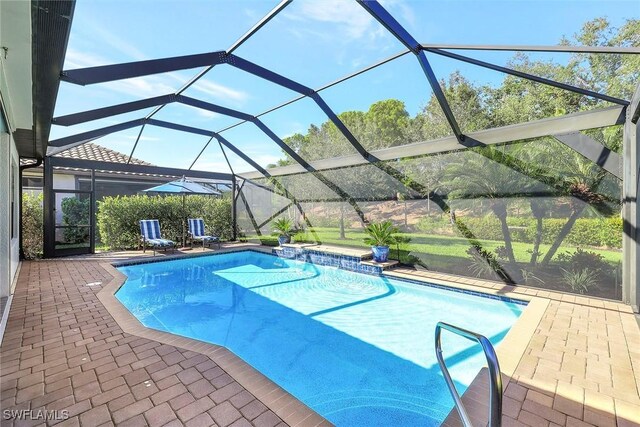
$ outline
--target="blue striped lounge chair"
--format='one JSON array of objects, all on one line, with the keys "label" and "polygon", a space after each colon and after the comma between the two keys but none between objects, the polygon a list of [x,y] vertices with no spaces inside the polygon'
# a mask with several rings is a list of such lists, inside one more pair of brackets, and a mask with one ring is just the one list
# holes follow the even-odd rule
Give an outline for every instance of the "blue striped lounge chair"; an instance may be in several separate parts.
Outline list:
[{"label": "blue striped lounge chair", "polygon": [[152,247],[154,251],[154,257],[157,248],[163,248],[165,251],[169,248],[175,251],[175,242],[167,239],[163,239],[161,235],[159,221],[154,219],[155,220],[139,220],[142,240],[143,253],[148,245]]},{"label": "blue striped lounge chair", "polygon": [[210,244],[217,243],[219,249],[221,245],[220,239],[218,236],[206,235],[205,228],[204,220],[201,218],[188,218],[189,235],[192,246],[194,241],[201,241],[202,243],[203,251],[206,244]]}]

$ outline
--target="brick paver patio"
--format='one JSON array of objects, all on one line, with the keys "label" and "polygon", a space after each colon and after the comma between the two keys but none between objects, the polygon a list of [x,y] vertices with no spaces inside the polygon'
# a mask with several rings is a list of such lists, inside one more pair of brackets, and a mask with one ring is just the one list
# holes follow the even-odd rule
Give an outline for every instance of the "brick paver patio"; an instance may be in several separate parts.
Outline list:
[{"label": "brick paver patio", "polygon": [[[1,351],[2,410],[67,410],[70,418],[57,424],[75,426],[124,425],[141,426],[184,425],[287,426],[278,416],[210,358],[197,352],[125,333],[97,297],[97,293],[113,278],[98,260],[54,260],[24,263],[19,278]],[[503,418],[505,426],[640,426],[640,330],[633,314],[624,305],[598,300],[519,288],[518,293],[545,293],[537,296],[550,299],[547,309],[506,387]],[[480,426],[486,405],[481,375],[464,396]],[[3,421],[2,425],[46,425],[41,421]],[[466,285],[492,287],[498,285],[459,278]],[[447,425],[458,425],[453,413],[447,420]],[[437,274],[438,279],[456,279]]]},{"label": "brick paver patio", "polygon": [[[95,295],[102,285],[87,285],[98,282],[107,283],[111,278],[97,261],[54,261],[24,262],[19,277],[1,350],[2,398],[1,406],[3,410],[39,409],[68,411],[69,418],[57,424],[61,426],[106,426],[110,425],[135,426],[244,426],[269,427],[287,425],[277,416],[206,356],[124,333]],[[2,425],[44,425],[41,420],[33,422],[5,420],[3,415]]]}]

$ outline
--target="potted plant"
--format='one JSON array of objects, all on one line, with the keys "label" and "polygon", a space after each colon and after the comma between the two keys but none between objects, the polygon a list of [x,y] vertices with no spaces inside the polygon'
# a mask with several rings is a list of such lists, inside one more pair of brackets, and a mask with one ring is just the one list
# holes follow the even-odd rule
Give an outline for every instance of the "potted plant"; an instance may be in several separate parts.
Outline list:
[{"label": "potted plant", "polygon": [[286,243],[290,243],[291,239],[290,233],[291,233],[293,226],[293,221],[289,218],[283,217],[274,221],[274,233],[278,233],[278,241],[280,246]]},{"label": "potted plant", "polygon": [[389,250],[389,246],[397,242],[397,237],[393,235],[399,232],[398,228],[394,226],[390,220],[370,224],[364,229],[368,236],[363,240],[366,244],[371,245],[374,262],[385,262],[388,260]]}]

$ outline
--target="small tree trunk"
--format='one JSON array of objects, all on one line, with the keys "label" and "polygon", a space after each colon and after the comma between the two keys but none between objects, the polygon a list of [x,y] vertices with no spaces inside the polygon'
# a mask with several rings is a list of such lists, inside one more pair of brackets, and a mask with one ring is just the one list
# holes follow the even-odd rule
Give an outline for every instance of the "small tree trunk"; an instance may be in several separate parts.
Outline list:
[{"label": "small tree trunk", "polygon": [[533,249],[530,261],[530,265],[534,266],[537,264],[540,253],[540,245],[542,241],[543,229],[543,219],[545,212],[545,204],[537,199],[533,198],[529,201],[532,214],[536,220],[536,232]]},{"label": "small tree trunk", "polygon": [[537,263],[537,261],[539,254],[539,250],[542,239],[543,229],[543,217],[536,217],[536,234],[532,253],[530,261],[530,265],[534,267]]},{"label": "small tree trunk", "polygon": [[407,212],[407,202],[408,201],[404,200],[404,221],[405,231],[408,227]]},{"label": "small tree trunk", "polygon": [[551,247],[547,253],[542,261],[541,265],[548,265],[558,249],[566,237],[567,237],[576,221],[584,210],[587,205],[583,204],[582,206],[577,208],[573,211],[571,215],[558,234]]},{"label": "small tree trunk", "polygon": [[345,234],[344,221],[344,203],[341,203],[340,206],[340,239],[344,239],[346,238]]},{"label": "small tree trunk", "polygon": [[506,219],[506,216],[502,217],[499,217],[500,222],[502,231],[504,238],[507,255],[509,262],[515,265],[516,262],[514,254],[512,245],[512,241],[509,228],[508,227]]},{"label": "small tree trunk", "polygon": [[501,228],[505,244],[505,248],[507,253],[507,257],[510,263],[515,264],[516,263],[512,245],[512,241],[509,228],[507,222],[507,214],[506,205],[502,202],[494,202],[492,205],[492,209],[494,213],[498,218],[501,224]]}]

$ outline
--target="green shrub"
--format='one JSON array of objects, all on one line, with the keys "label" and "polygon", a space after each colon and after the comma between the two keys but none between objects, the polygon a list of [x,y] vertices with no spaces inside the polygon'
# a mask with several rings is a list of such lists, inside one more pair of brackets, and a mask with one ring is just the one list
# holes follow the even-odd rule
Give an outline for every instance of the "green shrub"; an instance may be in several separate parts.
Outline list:
[{"label": "green shrub", "polygon": [[456,218],[457,227],[464,226],[478,239],[487,240],[502,240],[503,238],[500,222],[497,217],[492,215],[478,218],[472,217],[462,217]]},{"label": "green shrub", "polygon": [[420,231],[429,234],[444,234],[451,229],[451,224],[448,218],[440,216],[436,217],[425,216],[419,219],[418,223],[416,224],[416,228]]},{"label": "green shrub", "polygon": [[[68,226],[89,225],[90,207],[91,200],[89,198],[81,199],[74,197],[68,197],[63,199],[61,203],[62,213],[62,224]],[[78,228],[73,227],[64,229],[64,235],[65,243],[71,244],[82,243],[86,242],[89,233],[89,229],[84,227]]]},{"label": "green shrub", "polygon": [[205,196],[186,196],[185,201],[184,215],[181,196],[127,196],[105,197],[98,205],[97,223],[103,242],[111,249],[128,249],[137,247],[140,240],[139,220],[146,219],[155,219],[159,220],[163,237],[177,242],[181,241],[183,228],[184,218],[203,218],[207,228],[207,232],[219,236],[224,240],[230,240],[233,236],[230,198],[217,198]]},{"label": "green shrub", "polygon": [[577,271],[588,269],[597,273],[603,272],[609,270],[611,266],[602,255],[591,251],[586,251],[580,248],[578,248],[572,253],[567,252],[558,254],[557,259],[560,263],[564,264],[572,270]]},{"label": "green shrub", "polygon": [[[587,246],[621,248],[622,242],[622,220],[620,216],[605,218],[581,218],[576,221],[564,243],[579,246]],[[456,219],[457,225],[463,224],[471,231],[476,238],[484,240],[504,240],[499,220],[494,215],[488,215],[484,217],[460,217]],[[510,217],[507,220],[513,241],[528,243],[533,243],[536,235],[536,222],[534,218]],[[551,244],[559,233],[567,219],[557,218],[544,218],[543,223],[542,243]],[[429,233],[433,232],[439,234],[433,220],[422,218],[418,224],[418,228],[422,231]]]},{"label": "green shrub", "polygon": [[43,253],[43,197],[42,193],[35,195],[28,193],[23,193],[22,198],[22,240],[24,255],[26,259],[31,259],[40,258]]}]

